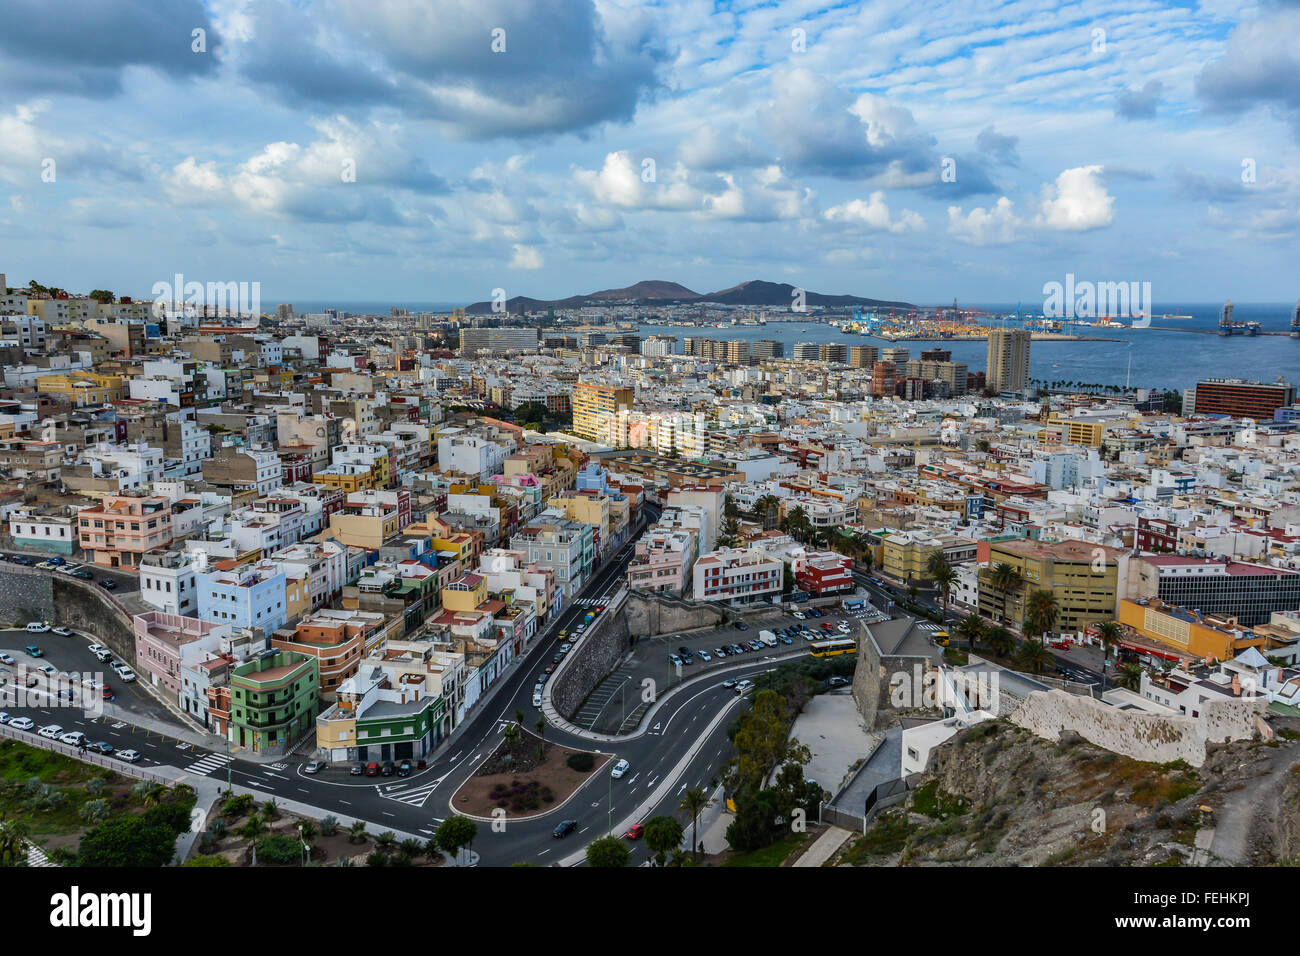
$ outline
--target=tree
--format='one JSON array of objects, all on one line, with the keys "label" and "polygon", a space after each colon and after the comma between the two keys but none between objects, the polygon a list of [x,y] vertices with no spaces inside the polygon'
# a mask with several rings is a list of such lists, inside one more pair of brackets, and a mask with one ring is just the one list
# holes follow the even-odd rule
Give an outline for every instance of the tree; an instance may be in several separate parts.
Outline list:
[{"label": "tree", "polygon": [[739,540],[738,534],[739,530],[739,524],[737,518],[733,516],[727,516],[721,527],[721,533],[717,543],[719,547],[735,547]]},{"label": "tree", "polygon": [[998,563],[991,570],[989,574],[989,583],[1000,595],[1000,610],[999,617],[1004,623],[1007,619],[1008,600],[1011,592],[1018,590],[1023,584],[1023,578],[1019,570],[1009,563]]},{"label": "tree", "polygon": [[107,304],[115,301],[114,295],[110,290],[96,289],[89,292],[89,298],[101,304]]},{"label": "tree", "polygon": [[349,841],[355,843],[362,843],[366,840],[367,827],[364,821],[356,820],[349,828]]},{"label": "tree", "polygon": [[1102,641],[1104,658],[1109,661],[1112,647],[1116,646],[1123,635],[1123,629],[1117,621],[1112,620],[1097,624],[1098,635]]},{"label": "tree", "polygon": [[772,494],[765,494],[755,501],[755,514],[761,516],[764,530],[770,530],[777,525],[779,517],[780,499]]},{"label": "tree", "polygon": [[1116,683],[1121,687],[1134,691],[1139,691],[1143,671],[1142,667],[1134,662],[1122,666],[1117,674]]},{"label": "tree", "polygon": [[735,792],[747,786],[755,790],[761,787],[773,769],[786,759],[793,742],[788,738],[789,726],[786,708],[787,702],[783,696],[772,690],[760,690],[754,695],[751,710],[740,717],[736,734],[733,742],[737,752],[729,767],[730,789]]},{"label": "tree", "polygon": [[27,852],[26,845],[28,830],[27,826],[22,820],[0,820],[0,866],[18,866],[25,865]]},{"label": "tree", "polygon": [[1038,674],[1053,662],[1053,657],[1043,642],[1032,640],[1025,640],[1020,646],[1017,655],[1019,662],[1033,673]]},{"label": "tree", "polygon": [[1026,602],[1024,625],[1024,633],[1026,637],[1034,635],[1044,638],[1053,630],[1059,616],[1059,607],[1054,593],[1048,589],[1039,589],[1031,592]]},{"label": "tree", "polygon": [[630,859],[630,850],[622,839],[612,836],[606,836],[595,839],[586,848],[586,858],[588,866],[595,868],[619,868],[626,867]]},{"label": "tree", "polygon": [[478,827],[476,823],[468,818],[455,813],[442,822],[435,832],[438,847],[445,853],[454,857],[459,857],[460,850],[469,848],[477,835]]},{"label": "tree", "polygon": [[968,643],[968,647],[971,652],[975,650],[978,643],[984,635],[984,623],[977,613],[968,614],[955,628],[957,635],[966,639]]},{"label": "tree", "polygon": [[657,863],[662,867],[667,856],[680,847],[684,834],[683,826],[673,817],[662,815],[651,818],[645,825],[644,838],[647,846],[655,853]]},{"label": "tree", "polygon": [[997,625],[987,630],[984,635],[985,644],[998,656],[1008,656],[1015,647],[1015,638],[1007,628]]},{"label": "tree", "polygon": [[929,557],[927,561],[927,573],[940,591],[943,614],[946,618],[948,608],[948,600],[950,589],[957,579],[957,573],[946,556],[942,551],[936,550]]},{"label": "tree", "polygon": [[698,818],[700,813],[713,803],[700,788],[690,788],[684,793],[678,806],[679,810],[687,812],[691,816],[692,824],[692,857],[696,859],[699,840],[698,827]]},{"label": "tree", "polygon": [[726,841],[735,849],[741,852],[750,852],[770,845],[784,834],[779,794],[773,790],[756,790],[748,788],[735,794],[736,817],[726,830]]},{"label": "tree", "polygon": [[811,527],[811,522],[802,506],[796,505],[785,514],[780,523],[780,529],[800,541],[804,541]]},{"label": "tree", "polygon": [[90,830],[81,840],[78,851],[77,865],[87,867],[135,867],[158,868],[170,864],[175,852],[176,833],[161,823],[150,823],[136,815],[122,815],[99,824]]}]

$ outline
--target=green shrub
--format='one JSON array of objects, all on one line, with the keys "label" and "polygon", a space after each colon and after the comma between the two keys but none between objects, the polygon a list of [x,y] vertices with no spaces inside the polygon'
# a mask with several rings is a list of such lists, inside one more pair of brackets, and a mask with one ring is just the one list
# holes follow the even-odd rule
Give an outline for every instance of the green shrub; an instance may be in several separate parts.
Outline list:
[{"label": "green shrub", "polygon": [[592,770],[595,764],[595,759],[594,755],[588,752],[579,752],[570,755],[565,763],[573,770],[584,773]]},{"label": "green shrub", "polygon": [[296,863],[300,861],[302,852],[301,846],[296,839],[285,834],[272,834],[260,839],[256,845],[258,861],[262,863],[272,863],[285,864]]}]

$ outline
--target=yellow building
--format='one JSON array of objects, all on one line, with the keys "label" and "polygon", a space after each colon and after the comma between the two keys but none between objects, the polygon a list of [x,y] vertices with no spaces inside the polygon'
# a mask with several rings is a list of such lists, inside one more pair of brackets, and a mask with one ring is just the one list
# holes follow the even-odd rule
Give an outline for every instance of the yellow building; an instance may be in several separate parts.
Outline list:
[{"label": "yellow building", "polygon": [[573,419],[573,433],[581,438],[608,443],[620,411],[632,409],[634,402],[634,389],[589,382],[580,382],[574,385],[571,400]]},{"label": "yellow building", "polygon": [[337,539],[341,544],[374,550],[382,546],[386,540],[401,530],[399,514],[396,509],[372,508],[371,507],[333,513],[330,517],[329,536]]},{"label": "yellow building", "polygon": [[1113,419],[1073,418],[1065,418],[1053,412],[1040,435],[1040,441],[1046,444],[1068,444],[1097,447],[1101,446],[1108,428],[1115,427],[1123,423]]},{"label": "yellow building", "polygon": [[569,492],[547,500],[547,508],[563,509],[567,518],[589,525],[596,529],[603,549],[611,539],[611,526],[610,501],[606,496],[579,492]]},{"label": "yellow building", "polygon": [[125,396],[125,383],[122,377],[114,375],[105,375],[92,372],[75,372],[38,377],[36,381],[37,391],[60,397],[69,401],[75,406],[98,405],[120,400]]},{"label": "yellow building", "polygon": [[465,574],[441,590],[441,602],[444,609],[459,612],[473,612],[486,600],[488,595],[486,578],[473,574]]},{"label": "yellow building", "polygon": [[1220,661],[1229,659],[1249,647],[1255,647],[1265,654],[1271,645],[1268,636],[1237,628],[1236,619],[1199,616],[1191,611],[1163,603],[1157,599],[1141,600],[1124,599],[1121,603],[1119,621],[1140,635],[1172,649],[1200,659],[1210,657]]},{"label": "yellow building", "polygon": [[[978,573],[980,613],[993,620],[1005,619],[1017,629],[1023,628],[1026,598],[1036,590],[1051,590],[1056,599],[1058,614],[1055,629],[1060,632],[1081,633],[1090,625],[1115,619],[1117,611],[1117,583],[1120,578],[1119,563],[1128,559],[1125,552],[1079,540],[1069,540],[1051,543],[1027,539],[989,542],[987,564]],[[1019,571],[1024,584],[1004,594],[992,584],[992,570],[999,564],[1007,564]]]}]

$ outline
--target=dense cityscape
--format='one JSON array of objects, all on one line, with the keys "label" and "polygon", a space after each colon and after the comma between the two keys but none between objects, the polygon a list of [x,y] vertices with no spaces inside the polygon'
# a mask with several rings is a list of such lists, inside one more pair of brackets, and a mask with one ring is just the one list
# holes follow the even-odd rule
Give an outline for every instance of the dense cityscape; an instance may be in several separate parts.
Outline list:
[{"label": "dense cityscape", "polygon": [[[1083,928],[1245,929],[1277,909],[1272,869],[1300,863],[1300,310],[1295,301],[1295,94],[1261,75],[1294,76],[1300,17],[1272,0],[1242,12],[1151,3],[1121,14],[1048,4],[1035,14],[946,7],[928,23],[888,4],[833,6],[504,2],[279,4],[273,0],[69,0],[64,14],[24,0],[0,36],[1,136],[0,177],[0,867],[20,869],[37,923],[180,941],[235,868],[252,894],[300,909],[318,896],[307,869],[366,868],[331,885],[408,893],[412,880],[473,880],[515,868],[723,871],[825,868],[851,879],[883,870],[918,897],[907,918],[962,896],[977,912],[1056,885],[1089,901]],[[996,887],[931,878],[965,867],[999,867]],[[116,59],[61,48],[65,29],[87,50],[125,38]]]}]

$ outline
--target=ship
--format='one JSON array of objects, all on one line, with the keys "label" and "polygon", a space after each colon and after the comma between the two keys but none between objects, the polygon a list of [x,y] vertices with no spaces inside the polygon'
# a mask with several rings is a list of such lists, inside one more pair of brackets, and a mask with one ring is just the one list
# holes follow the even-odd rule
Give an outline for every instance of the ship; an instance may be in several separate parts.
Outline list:
[{"label": "ship", "polygon": [[1300,301],[1298,301],[1295,311],[1291,321],[1290,331],[1289,336],[1294,339],[1300,339]]},{"label": "ship", "polygon": [[1234,313],[1234,306],[1229,298],[1222,309],[1218,330],[1219,336],[1231,336],[1236,335],[1257,336],[1261,328],[1261,324],[1257,321],[1235,321],[1233,317]]}]

